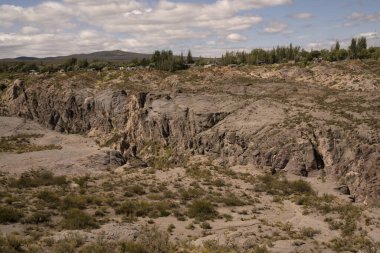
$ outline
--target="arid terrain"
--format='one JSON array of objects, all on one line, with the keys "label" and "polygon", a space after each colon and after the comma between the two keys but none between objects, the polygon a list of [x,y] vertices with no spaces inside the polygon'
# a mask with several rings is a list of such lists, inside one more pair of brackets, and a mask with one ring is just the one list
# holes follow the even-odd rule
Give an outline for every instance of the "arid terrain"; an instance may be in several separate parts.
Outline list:
[{"label": "arid terrain", "polygon": [[38,75],[4,74],[0,76],[0,235],[0,252],[282,252],[380,252],[380,61],[362,60],[333,63],[315,63],[305,67],[293,64],[229,67],[196,67],[172,73],[149,69],[70,72]]}]

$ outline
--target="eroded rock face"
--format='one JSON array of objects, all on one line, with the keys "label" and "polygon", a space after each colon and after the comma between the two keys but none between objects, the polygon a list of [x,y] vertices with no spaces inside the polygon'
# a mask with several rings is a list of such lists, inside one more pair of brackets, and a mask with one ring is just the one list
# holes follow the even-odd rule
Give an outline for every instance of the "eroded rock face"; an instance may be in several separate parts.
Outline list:
[{"label": "eroded rock face", "polygon": [[[10,112],[16,115],[33,119],[50,128],[61,132],[86,134],[100,138],[108,145],[114,144],[123,157],[113,154],[120,163],[125,163],[124,159],[139,156],[145,144],[153,141],[171,147],[177,152],[191,152],[195,154],[204,154],[217,158],[225,165],[244,164],[252,164],[275,171],[285,170],[305,177],[312,171],[321,170],[342,180],[358,201],[374,201],[380,198],[380,151],[379,146],[380,138],[377,132],[368,127],[347,129],[343,126],[326,122],[332,114],[327,107],[320,107],[306,94],[312,90],[322,92],[311,85],[299,88],[298,94],[286,94],[291,97],[284,103],[280,103],[276,97],[257,95],[262,93],[262,86],[245,88],[246,97],[229,92],[211,93],[172,92],[168,91],[135,92],[111,89],[99,90],[91,88],[74,88],[63,83],[55,84],[44,82],[25,87],[22,81],[16,81],[8,88],[4,100]],[[298,105],[300,97],[314,110],[311,118],[300,119],[300,115],[311,110]],[[289,84],[274,84],[283,87]],[[234,89],[240,91],[238,84]]]}]

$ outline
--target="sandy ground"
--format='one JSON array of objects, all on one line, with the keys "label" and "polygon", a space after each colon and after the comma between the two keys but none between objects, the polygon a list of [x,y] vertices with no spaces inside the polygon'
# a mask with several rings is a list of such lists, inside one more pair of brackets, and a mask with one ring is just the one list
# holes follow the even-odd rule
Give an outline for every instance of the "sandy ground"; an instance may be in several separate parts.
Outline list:
[{"label": "sandy ground", "polygon": [[97,173],[107,169],[107,156],[106,152],[109,148],[100,148],[92,139],[73,134],[68,135],[49,130],[34,122],[15,117],[0,117],[0,136],[8,136],[20,134],[43,134],[43,137],[33,140],[33,143],[40,145],[47,145],[54,144],[62,147],[62,149],[48,150],[20,154],[12,153],[0,153],[0,171],[13,174],[18,174],[31,169],[47,168],[57,174],[74,174]]},{"label": "sandy ground", "polygon": [[[213,179],[224,179],[224,186],[212,186],[203,179],[193,178],[187,174],[186,169],[180,167],[166,168],[149,173],[150,168],[142,168],[129,170],[127,165],[114,169],[109,169],[105,163],[105,152],[109,149],[100,149],[93,140],[82,136],[61,134],[53,131],[47,130],[36,123],[13,117],[0,117],[0,136],[8,136],[18,134],[33,133],[42,134],[44,136],[33,141],[37,144],[44,145],[50,144],[61,145],[62,149],[26,153],[22,154],[6,153],[0,153],[0,172],[19,174],[30,169],[45,168],[59,174],[71,175],[89,173],[93,179],[88,185],[87,192],[99,196],[111,196],[112,200],[125,201],[124,187],[136,184],[143,185],[145,190],[161,185],[171,192],[178,194],[178,187],[189,188],[195,184],[199,184],[206,194],[218,192],[225,196],[231,193],[237,196],[248,196],[259,201],[240,206],[233,206],[217,205],[218,214],[231,216],[229,220],[221,218],[208,221],[211,229],[203,229],[201,224],[197,223],[191,218],[180,220],[173,216],[155,218],[153,223],[165,231],[170,226],[174,225],[175,229],[171,232],[171,241],[188,241],[194,245],[201,245],[207,241],[214,241],[226,245],[238,245],[248,249],[255,245],[270,245],[270,252],[334,252],[323,244],[340,236],[340,231],[330,229],[329,224],[324,221],[326,217],[317,212],[305,213],[303,207],[288,199],[278,202],[270,195],[253,191],[254,185],[241,179],[234,178],[213,170]],[[101,236],[107,240],[131,240],[137,235],[140,227],[151,223],[152,219],[146,217],[140,218],[132,223],[124,221],[121,216],[116,215],[109,207],[106,221],[99,229],[71,231],[62,230],[53,230],[49,232],[50,236],[56,240],[64,238],[69,233],[75,232],[84,236],[90,241],[95,240]],[[310,177],[301,179],[308,181],[319,195],[330,194],[338,197],[339,201],[349,203],[348,197],[335,190],[337,182],[329,178],[321,179],[317,174]],[[375,241],[379,241],[380,229],[378,220],[380,216],[379,209],[365,209],[365,215],[372,218],[374,223],[368,226],[368,236]],[[240,166],[228,168],[237,173],[246,173],[252,176],[262,175],[264,171],[251,165]],[[0,233],[7,234],[12,232],[25,233],[25,225],[19,224],[0,225]],[[298,233],[304,228],[311,228],[316,229],[320,232],[311,238],[296,239],[290,233]],[[208,157],[199,155],[191,158],[189,164],[206,168],[210,162]],[[112,182],[112,190],[108,192],[102,188],[103,184]],[[178,202],[184,209],[188,203],[182,203],[175,197],[167,200]],[[292,175],[287,175],[291,181],[301,177]],[[78,194],[79,189],[72,189],[73,193]],[[136,197],[140,199],[146,199],[145,195]],[[193,224],[193,229],[189,229],[189,224]],[[289,231],[285,230],[285,226],[290,227]],[[94,213],[89,207],[88,212]],[[93,159],[97,157],[102,159]]]}]

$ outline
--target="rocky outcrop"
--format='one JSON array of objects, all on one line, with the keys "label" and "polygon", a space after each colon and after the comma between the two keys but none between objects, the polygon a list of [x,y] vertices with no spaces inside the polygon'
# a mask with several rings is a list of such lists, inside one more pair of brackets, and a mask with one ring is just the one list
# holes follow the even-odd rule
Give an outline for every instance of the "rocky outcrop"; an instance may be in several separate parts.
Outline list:
[{"label": "rocky outcrop", "polygon": [[290,104],[285,105],[273,100],[252,98],[242,99],[222,92],[217,94],[163,91],[137,92],[110,89],[98,90],[91,88],[77,88],[64,83],[53,84],[49,82],[43,82],[26,87],[22,81],[17,80],[8,89],[4,98],[9,110],[13,114],[35,120],[49,128],[62,132],[87,134],[97,138],[107,145],[113,144],[124,158],[118,157],[122,164],[122,159],[141,155],[144,146],[153,142],[170,147],[177,152],[190,152],[194,154],[205,154],[213,157],[225,165],[242,164],[252,164],[269,169],[273,172],[284,170],[304,176],[314,171],[323,170],[329,175],[339,178],[347,187],[350,193],[360,201],[373,201],[380,199],[380,163],[379,134],[372,130],[344,129],[343,127],[326,123],[323,117],[287,124],[289,117],[285,112],[295,108]]}]

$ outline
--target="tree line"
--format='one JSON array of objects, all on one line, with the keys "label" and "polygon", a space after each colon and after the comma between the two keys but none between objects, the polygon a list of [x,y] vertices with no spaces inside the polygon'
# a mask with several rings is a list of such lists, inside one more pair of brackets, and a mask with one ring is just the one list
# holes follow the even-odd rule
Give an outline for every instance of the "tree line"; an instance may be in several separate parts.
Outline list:
[{"label": "tree line", "polygon": [[248,65],[267,64],[295,62],[307,63],[314,60],[339,61],[349,59],[380,59],[380,47],[367,47],[367,41],[364,36],[359,38],[352,38],[350,46],[346,49],[342,49],[338,40],[330,50],[324,49],[307,51],[299,46],[294,46],[291,44],[288,46],[278,46],[268,50],[258,48],[254,49],[249,52],[241,51],[236,52],[232,51],[228,51],[217,59],[203,58],[201,57],[193,58],[191,51],[189,49],[186,55],[174,55],[173,51],[169,50],[155,51],[150,58],[136,59],[128,62],[120,63],[108,62],[96,60],[90,63],[87,59],[80,59],[72,58],[66,59],[62,64],[47,64],[43,62],[37,63],[16,62],[12,63],[0,63],[0,72],[6,72],[15,73],[35,71],[42,72],[56,72],[61,70],[68,71],[93,70],[98,71],[106,69],[116,69],[120,67],[148,67],[166,71],[175,71],[185,69],[192,65],[203,65],[211,63],[222,65],[241,64]]},{"label": "tree line", "polygon": [[349,47],[346,49],[341,48],[338,40],[333,47],[329,50],[325,49],[321,50],[315,50],[307,51],[298,46],[294,47],[291,43],[288,47],[282,47],[278,46],[270,50],[254,49],[250,52],[227,52],[222,55],[221,62],[222,65],[238,64],[246,64],[250,65],[263,64],[286,63],[290,61],[307,63],[314,60],[339,61],[349,59],[380,59],[380,47],[373,47],[367,48],[367,41],[365,37],[358,38],[353,38]]}]

